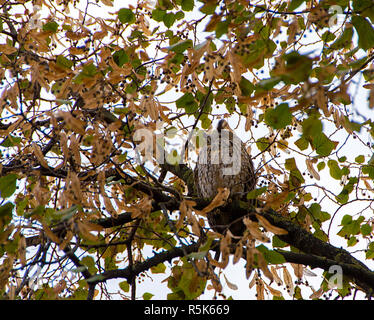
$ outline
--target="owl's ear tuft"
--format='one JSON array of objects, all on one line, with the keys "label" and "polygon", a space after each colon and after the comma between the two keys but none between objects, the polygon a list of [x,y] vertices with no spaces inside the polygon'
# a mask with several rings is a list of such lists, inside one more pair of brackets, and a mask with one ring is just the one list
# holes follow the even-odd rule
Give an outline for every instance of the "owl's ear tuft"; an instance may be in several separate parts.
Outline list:
[{"label": "owl's ear tuft", "polygon": [[226,120],[223,119],[219,121],[217,125],[217,131],[220,132],[224,129],[225,130],[230,130],[230,128]]}]

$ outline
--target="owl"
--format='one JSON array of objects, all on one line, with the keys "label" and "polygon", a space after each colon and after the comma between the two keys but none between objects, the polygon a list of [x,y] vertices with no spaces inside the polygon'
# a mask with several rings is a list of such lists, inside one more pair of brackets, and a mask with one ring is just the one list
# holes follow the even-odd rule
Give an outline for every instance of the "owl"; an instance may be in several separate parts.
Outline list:
[{"label": "owl", "polygon": [[[230,192],[229,198],[238,200],[245,196],[248,192],[254,189],[256,185],[256,176],[252,159],[246,150],[245,145],[241,140],[230,128],[228,124],[225,120],[220,120],[216,129],[205,138],[204,144],[199,153],[197,163],[194,172],[194,179],[197,195],[202,198],[207,199],[211,199],[216,196],[218,188],[227,188]],[[223,208],[218,208],[207,214],[209,224],[214,231],[225,234],[228,228],[235,236],[240,236],[244,230],[244,226],[241,220],[242,216],[238,216],[235,212],[225,212]]]}]

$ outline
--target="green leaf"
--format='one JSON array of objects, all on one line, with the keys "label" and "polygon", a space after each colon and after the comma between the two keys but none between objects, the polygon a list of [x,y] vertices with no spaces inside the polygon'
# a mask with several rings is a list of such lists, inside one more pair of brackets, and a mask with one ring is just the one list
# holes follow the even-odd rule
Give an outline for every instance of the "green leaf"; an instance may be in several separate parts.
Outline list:
[{"label": "green leaf", "polygon": [[166,267],[163,263],[159,263],[157,266],[151,267],[151,272],[154,274],[164,273],[166,269]]},{"label": "green leaf", "polygon": [[319,172],[320,171],[324,169],[326,165],[326,163],[324,162],[320,162],[317,164],[317,168]]},{"label": "green leaf", "polygon": [[361,234],[364,236],[368,236],[372,233],[373,229],[372,231],[372,227],[371,225],[366,223],[366,224],[361,225],[360,230],[361,228]]},{"label": "green leaf", "polygon": [[0,146],[5,147],[12,147],[18,144],[22,141],[22,139],[21,137],[17,137],[10,134],[6,137],[6,138],[0,145]]},{"label": "green leaf", "polygon": [[45,210],[45,206],[41,205],[36,206],[33,210],[32,210],[28,212],[26,212],[24,213],[24,217],[28,219],[33,216],[36,215],[43,215]]},{"label": "green leaf", "polygon": [[351,223],[352,221],[352,216],[347,214],[345,215],[344,215],[341,221],[341,225],[344,226],[345,226]]},{"label": "green leaf", "polygon": [[352,40],[353,34],[353,29],[351,25],[350,27],[346,27],[340,37],[331,45],[329,50],[328,51],[338,50],[344,48],[350,48]]},{"label": "green leaf", "polygon": [[354,12],[358,14],[363,17],[369,17],[372,22],[374,22],[374,8],[372,0],[356,0],[354,1],[353,2],[353,6]]},{"label": "green leaf", "polygon": [[270,264],[281,264],[286,262],[286,261],[283,255],[273,250],[269,250],[266,246],[262,245],[259,245],[259,246],[255,248],[258,249],[263,255],[266,261]]},{"label": "green leaf", "polygon": [[154,294],[147,292],[145,293],[144,293],[142,297],[143,297],[144,300],[150,300],[154,295]]},{"label": "green leaf", "polygon": [[328,238],[326,234],[323,230],[319,229],[317,230],[312,234],[315,236],[315,237],[325,242],[329,241],[328,240]]},{"label": "green leaf", "polygon": [[200,117],[200,121],[201,123],[202,129],[207,130],[211,126],[212,120],[206,115]]},{"label": "green leaf", "polygon": [[271,77],[273,78],[264,79],[256,83],[255,87],[256,89],[256,93],[262,92],[265,91],[270,91],[276,85],[281,81],[281,77]]},{"label": "green leaf", "polygon": [[272,238],[272,246],[275,247],[281,248],[286,247],[290,245],[280,239],[279,238],[278,236],[274,235]]},{"label": "green leaf", "polygon": [[25,209],[28,204],[29,200],[29,197],[28,196],[21,200],[19,199],[16,200],[16,212],[18,216],[23,216],[25,212]]},{"label": "green leaf", "polygon": [[309,207],[309,211],[314,219],[319,220],[321,215],[321,207],[318,203],[314,203]]},{"label": "green leaf", "polygon": [[287,11],[293,11],[298,8],[301,4],[305,2],[305,0],[292,0],[287,9]]},{"label": "green leaf", "polygon": [[295,144],[301,151],[302,149],[302,151],[307,149],[309,145],[309,144],[308,140],[304,137],[303,136],[301,137],[296,141],[295,140]]},{"label": "green leaf", "polygon": [[329,160],[327,163],[328,166],[330,170],[330,176],[337,180],[340,180],[342,177],[342,172],[337,162],[338,161],[333,160]]},{"label": "green leaf", "polygon": [[200,11],[201,12],[205,14],[210,15],[214,13],[217,6],[217,2],[215,1],[209,1],[206,3],[199,9]]},{"label": "green leaf", "polygon": [[172,12],[168,12],[170,13],[166,13],[163,18],[163,21],[166,27],[169,28],[173,25],[176,20],[176,15]]},{"label": "green leaf", "polygon": [[374,242],[371,242],[368,246],[368,248],[366,252],[366,259],[374,259]]},{"label": "green leaf", "polygon": [[264,137],[263,137],[261,138],[260,138],[256,141],[256,145],[258,149],[262,152],[266,150],[270,146],[270,142],[268,138]]},{"label": "green leaf", "polygon": [[245,96],[250,96],[254,89],[254,85],[248,80],[243,76],[242,76],[239,84],[241,91],[242,95]]},{"label": "green leaf", "polygon": [[355,158],[355,162],[360,163],[360,164],[365,162],[365,156],[364,155],[360,155]]},{"label": "green leaf", "polygon": [[54,21],[50,21],[43,25],[42,30],[46,32],[49,32],[56,33],[58,29],[58,24]]},{"label": "green leaf", "polygon": [[170,46],[165,49],[167,49],[174,52],[178,53],[182,53],[189,48],[192,48],[193,44],[192,40],[188,39],[187,40],[181,41]]},{"label": "green leaf", "polygon": [[14,205],[13,203],[8,202],[1,206],[0,207],[0,222],[3,224],[7,224],[11,221]]},{"label": "green leaf", "polygon": [[177,108],[183,108],[188,113],[192,113],[198,110],[198,104],[195,98],[192,93],[188,92],[189,93],[186,93],[180,98],[176,101],[176,104]]},{"label": "green leaf", "polygon": [[259,196],[265,192],[266,192],[267,188],[268,187],[260,187],[262,188],[255,189],[247,193],[247,199],[255,199]]},{"label": "green leaf", "polygon": [[182,0],[181,3],[182,10],[187,11],[192,11],[194,7],[194,0]]},{"label": "green leaf", "polygon": [[349,247],[354,246],[357,242],[357,238],[353,236],[349,238],[347,242],[347,244]]},{"label": "green leaf", "polygon": [[215,33],[216,37],[219,38],[224,34],[226,34],[228,31],[229,21],[227,20],[223,21],[221,21],[216,24]]},{"label": "green leaf", "polygon": [[347,159],[347,157],[345,156],[341,156],[343,157],[339,157],[338,160],[341,164],[342,163],[346,161]]},{"label": "green leaf", "polygon": [[299,83],[307,80],[312,70],[313,63],[312,59],[295,51],[289,53],[284,56],[285,63],[286,69],[285,67],[285,72],[281,76],[282,80],[287,84],[301,84]]},{"label": "green leaf", "polygon": [[329,139],[325,134],[321,132],[321,133],[313,137],[312,144],[313,147],[320,156],[329,156],[334,148],[335,150],[336,144]]},{"label": "green leaf", "polygon": [[359,47],[365,50],[368,50],[374,47],[374,29],[371,23],[365,18],[361,16],[354,15],[352,18],[352,22],[358,34],[359,38],[358,43]]},{"label": "green leaf", "polygon": [[348,182],[343,188],[339,195],[336,196],[336,199],[339,203],[343,204],[347,203],[349,199],[349,195],[353,190],[358,181],[357,177],[351,177]]},{"label": "green leaf", "polygon": [[61,67],[68,69],[69,69],[73,66],[73,62],[65,57],[61,55],[58,55],[56,59],[56,64]]},{"label": "green leaf", "polygon": [[292,115],[289,109],[289,107],[287,103],[284,103],[280,104],[275,108],[268,109],[265,113],[265,123],[274,129],[281,129],[286,127],[286,126],[291,124],[292,120]]},{"label": "green leaf", "polygon": [[84,65],[83,69],[73,80],[74,83],[80,84],[82,83],[84,79],[94,77],[97,73],[97,67],[91,62],[85,65]]},{"label": "green leaf", "polygon": [[56,211],[53,212],[52,217],[54,220],[59,222],[66,221],[70,219],[74,216],[74,214],[78,212],[78,206],[74,205],[70,207],[62,210]]},{"label": "green leaf", "polygon": [[327,43],[328,42],[334,41],[333,40],[337,37],[334,34],[329,31],[327,31],[321,36],[323,37],[321,37],[323,41]]},{"label": "green leaf", "polygon": [[129,292],[130,287],[127,281],[123,281],[119,283],[119,285],[120,289],[124,291],[125,292]]},{"label": "green leaf", "polygon": [[83,264],[91,274],[95,274],[98,270],[95,265],[95,261],[93,257],[87,255],[81,259],[81,264]]},{"label": "green leaf", "polygon": [[323,126],[321,121],[318,117],[318,116],[313,114],[304,120],[303,120],[302,124],[302,128],[303,136],[308,139],[312,139],[315,136],[321,134]]},{"label": "green leaf", "polygon": [[113,53],[113,59],[118,66],[121,67],[126,63],[130,62],[129,61],[129,58],[127,53],[122,49],[119,50]]},{"label": "green leaf", "polygon": [[0,197],[4,199],[10,197],[14,193],[16,189],[17,175],[15,174],[9,174],[0,178]]},{"label": "green leaf", "polygon": [[287,158],[285,162],[285,167],[290,173],[290,179],[291,187],[299,187],[301,183],[304,183],[305,181],[301,173],[297,167],[296,163],[295,158]]},{"label": "green leaf", "polygon": [[118,11],[118,17],[121,23],[126,24],[124,23],[130,24],[134,23],[136,20],[135,14],[130,9],[126,8],[123,8]]},{"label": "green leaf", "polygon": [[199,259],[204,259],[207,255],[208,251],[200,251],[198,252],[193,252],[187,255],[187,258],[201,260]]},{"label": "green leaf", "polygon": [[347,116],[345,116],[344,119],[345,124],[344,127],[353,131],[360,132],[362,127],[362,124],[352,121],[351,122]]},{"label": "green leaf", "polygon": [[180,20],[184,18],[185,16],[184,12],[183,11],[179,11],[177,12],[176,12],[175,16],[177,20]]},{"label": "green leaf", "polygon": [[158,22],[164,21],[163,20],[163,19],[166,13],[167,12],[159,8],[157,8],[152,11],[152,19]]}]

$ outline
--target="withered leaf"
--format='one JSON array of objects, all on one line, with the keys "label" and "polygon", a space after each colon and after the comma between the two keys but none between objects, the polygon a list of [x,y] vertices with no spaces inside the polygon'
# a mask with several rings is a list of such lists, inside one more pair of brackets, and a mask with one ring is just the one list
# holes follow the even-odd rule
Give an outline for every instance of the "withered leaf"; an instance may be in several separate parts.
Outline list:
[{"label": "withered leaf", "polygon": [[258,214],[256,214],[256,216],[262,226],[268,231],[273,233],[277,235],[283,235],[288,234],[288,231],[284,229],[277,227],[271,224],[267,219],[262,216]]}]

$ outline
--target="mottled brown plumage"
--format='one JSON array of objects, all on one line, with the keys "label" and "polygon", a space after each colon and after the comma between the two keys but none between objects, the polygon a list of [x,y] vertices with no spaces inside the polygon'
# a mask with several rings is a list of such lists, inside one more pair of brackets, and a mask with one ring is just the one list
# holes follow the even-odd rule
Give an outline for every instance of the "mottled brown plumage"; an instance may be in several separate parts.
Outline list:
[{"label": "mottled brown plumage", "polygon": [[[222,120],[218,124],[216,130],[206,137],[205,146],[200,150],[197,163],[194,172],[194,177],[196,189],[199,197],[206,199],[212,199],[217,193],[217,188],[228,188],[230,191],[230,198],[239,199],[247,193],[255,188],[256,180],[253,163],[251,157],[246,150],[245,145],[231,130],[226,121]],[[236,216],[234,212],[225,212],[221,207],[208,214],[208,221],[213,230],[220,233],[225,233],[228,227],[234,235],[241,235],[245,227],[240,220],[241,216]]]}]

